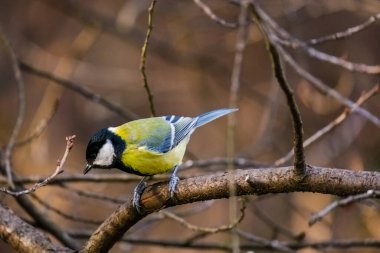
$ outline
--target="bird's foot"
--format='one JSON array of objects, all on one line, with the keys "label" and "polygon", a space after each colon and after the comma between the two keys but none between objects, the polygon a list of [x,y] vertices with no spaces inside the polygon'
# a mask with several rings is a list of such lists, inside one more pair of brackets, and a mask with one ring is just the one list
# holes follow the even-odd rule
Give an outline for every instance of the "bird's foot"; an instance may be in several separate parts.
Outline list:
[{"label": "bird's foot", "polygon": [[169,185],[169,190],[171,198],[173,198],[175,191],[177,183],[180,181],[179,177],[178,177],[173,173],[170,178]]},{"label": "bird's foot", "polygon": [[140,204],[141,196],[147,185],[146,181],[145,183],[145,178],[143,178],[135,188],[134,191],[132,203],[133,205],[140,214],[142,213],[141,205]]}]

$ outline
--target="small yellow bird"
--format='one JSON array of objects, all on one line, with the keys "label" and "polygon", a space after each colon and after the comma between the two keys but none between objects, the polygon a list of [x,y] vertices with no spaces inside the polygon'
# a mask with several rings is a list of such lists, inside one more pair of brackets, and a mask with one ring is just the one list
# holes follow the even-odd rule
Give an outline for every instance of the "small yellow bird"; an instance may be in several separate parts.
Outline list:
[{"label": "small yellow bird", "polygon": [[117,127],[103,128],[92,136],[87,146],[86,155],[87,164],[83,174],[87,173],[93,168],[98,168],[105,169],[116,168],[126,172],[142,176],[145,176],[136,187],[134,191],[133,204],[140,213],[140,198],[145,186],[146,177],[167,172],[173,170],[169,183],[169,190],[172,198],[179,179],[176,175],[178,168],[181,163],[190,137],[196,128],[227,114],[235,111],[238,109],[219,109],[204,113],[194,118],[173,115],[169,116],[155,117],[132,121]]}]

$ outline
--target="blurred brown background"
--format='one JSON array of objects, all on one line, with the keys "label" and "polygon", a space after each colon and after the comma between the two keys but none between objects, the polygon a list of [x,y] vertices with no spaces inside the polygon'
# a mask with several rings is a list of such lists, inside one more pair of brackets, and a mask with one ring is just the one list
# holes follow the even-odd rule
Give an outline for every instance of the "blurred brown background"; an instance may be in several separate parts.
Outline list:
[{"label": "blurred brown background", "polygon": [[[83,1],[19,1],[0,0],[0,24],[4,34],[8,37],[19,59],[29,64],[85,86],[142,117],[150,116],[147,96],[142,84],[139,68],[141,50],[147,27],[147,11],[150,1],[141,0]],[[236,29],[229,29],[216,24],[191,1],[158,1],[154,14],[154,26],[149,46],[146,70],[149,84],[154,94],[155,108],[159,115],[173,114],[195,116],[205,111],[228,106],[231,75],[236,39]],[[127,121],[100,105],[45,79],[24,72],[26,95],[26,116],[19,140],[27,137],[49,117],[57,100],[58,108],[47,129],[34,142],[16,149],[13,156],[13,165],[17,174],[24,176],[49,175],[65,148],[64,136],[77,134],[77,140],[65,168],[65,173],[81,173],[85,164],[84,152],[89,138],[99,128],[118,125]],[[288,152],[292,145],[292,135],[290,115],[283,95],[273,78],[270,61],[261,35],[256,26],[251,25],[243,62],[236,135],[236,152],[238,156],[269,164]],[[340,209],[310,229],[307,224],[310,214],[319,210],[335,198],[330,196],[297,193],[276,195],[249,204],[244,221],[238,226],[249,232],[271,239],[277,234],[253,210],[258,209],[276,223],[295,234],[305,231],[307,240],[380,238],[380,221],[379,208],[357,204]],[[261,1],[264,10],[289,32],[300,39],[305,40],[333,33],[361,23],[380,11],[380,1],[296,1],[271,1]],[[380,129],[355,114],[334,131],[307,150],[307,162],[314,165],[365,170],[380,169]],[[304,123],[305,137],[309,136],[339,115],[345,109],[332,99],[321,95],[295,74],[291,69],[287,67],[287,77],[295,92]],[[310,58],[300,50],[291,50],[292,54],[302,66],[350,99],[356,100],[361,93],[379,82],[379,76],[354,73],[333,65]],[[322,44],[318,49],[342,58],[371,65],[379,64],[380,21],[365,30],[347,39]],[[62,188],[51,186],[38,190],[37,195],[51,205],[66,213],[102,221],[115,209],[116,205],[80,197]],[[17,115],[17,92],[10,60],[3,47],[0,52],[0,145],[6,146]],[[188,148],[193,157],[203,159],[226,156],[226,119],[221,119],[199,130],[193,136]],[[192,234],[175,222],[165,220],[126,234],[133,239],[138,237],[175,240],[186,238]],[[228,222],[226,211],[227,200],[217,200],[205,211],[186,218],[201,226],[217,226]],[[72,187],[126,199],[130,198],[135,184],[80,183]],[[137,246],[119,242],[111,252],[196,252],[198,250]],[[232,22],[236,22],[240,8],[225,1],[204,1],[220,16]],[[39,205],[39,207],[63,228],[71,231],[94,230],[97,226],[71,221]],[[375,115],[380,116],[380,100],[375,96],[363,106]],[[229,235],[217,234],[204,241],[228,242]],[[3,202],[22,212],[11,197],[3,197]],[[14,252],[7,246],[0,243],[0,252]],[[209,173],[203,169],[179,172],[181,173]],[[178,209],[188,210],[201,205],[196,203]],[[376,249],[364,249],[360,252],[376,252]],[[90,173],[120,173],[116,172],[94,171]],[[305,249],[300,252],[319,252],[311,249]],[[331,252],[346,252],[344,250],[325,250]],[[288,239],[279,233],[279,239]]]}]

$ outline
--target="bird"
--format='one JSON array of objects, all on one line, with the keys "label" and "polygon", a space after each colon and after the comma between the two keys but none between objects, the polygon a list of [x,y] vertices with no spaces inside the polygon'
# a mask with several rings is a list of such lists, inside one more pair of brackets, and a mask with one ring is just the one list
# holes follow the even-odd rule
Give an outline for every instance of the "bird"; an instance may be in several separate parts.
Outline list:
[{"label": "bird", "polygon": [[86,156],[87,164],[83,172],[86,175],[92,168],[103,169],[110,169],[115,168],[125,172],[141,176],[143,177],[134,190],[132,203],[139,213],[141,213],[140,199],[143,192],[146,187],[146,180],[151,176],[172,171],[169,182],[169,188],[170,196],[173,197],[175,193],[175,189],[179,179],[176,174],[185,154],[186,147],[192,134],[197,128],[225,115],[236,111],[239,109],[224,108],[210,111],[202,114],[196,117],[189,117],[172,115],[166,116],[145,118],[131,121],[116,127],[103,128],[96,132],[90,139],[86,149]]}]

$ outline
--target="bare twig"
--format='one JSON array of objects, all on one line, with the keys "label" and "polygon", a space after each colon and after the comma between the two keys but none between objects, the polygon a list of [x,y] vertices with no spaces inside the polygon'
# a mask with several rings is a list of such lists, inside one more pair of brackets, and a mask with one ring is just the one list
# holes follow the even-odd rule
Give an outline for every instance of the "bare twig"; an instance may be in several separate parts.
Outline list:
[{"label": "bare twig", "polygon": [[235,23],[229,22],[216,15],[210,8],[210,7],[205,4],[202,0],[193,0],[194,3],[212,20],[221,25],[225,27],[231,28],[235,28],[239,26]]},{"label": "bare twig", "polygon": [[[134,175],[126,173],[108,174],[96,174],[84,175],[81,173],[69,174],[65,173],[59,177],[54,178],[49,184],[74,183],[120,183],[137,182],[141,180],[141,177]],[[180,167],[180,169],[201,168],[208,168],[207,171],[210,171],[213,166],[227,166],[230,161],[228,158],[222,157],[216,157],[216,158],[201,160],[189,160],[183,163]],[[267,164],[263,164],[249,159],[241,158],[236,158],[232,161],[237,168],[263,168],[267,167],[269,168]],[[45,179],[40,176],[31,176],[27,177],[23,177],[15,178],[14,181],[15,183],[24,184],[29,184],[39,182]],[[163,174],[159,174],[152,177],[152,180],[168,180],[171,175]],[[185,175],[180,177],[183,179],[195,176],[204,175],[204,171],[199,173],[193,173],[190,175]],[[6,178],[0,176],[0,183],[6,183]]]},{"label": "bare twig", "polygon": [[374,75],[380,74],[380,65],[369,65],[361,63],[357,63],[353,62],[325,53],[314,48],[308,46],[303,42],[292,37],[291,39],[287,40],[282,39],[278,38],[277,42],[286,46],[294,49],[299,48],[303,49],[309,56],[322,61],[328,62],[332,64],[337,65],[350,71],[368,74],[376,74]]},{"label": "bare twig", "polygon": [[[352,109],[357,111],[357,113],[366,118],[374,124],[380,128],[380,119],[375,116],[366,110],[362,108],[355,105],[355,103],[341,95],[335,90],[331,88],[325,84],[319,79],[312,75],[298,64],[283,48],[280,44],[277,44],[277,49],[282,56],[284,60],[292,66],[297,73],[311,83],[313,87],[323,94],[330,96],[335,99],[340,103]],[[257,1],[253,1],[252,3],[257,11],[265,21],[265,24],[270,26],[274,30],[278,33],[285,38],[288,38],[290,35],[283,29],[267,14],[262,10]],[[269,38],[270,36],[273,42],[275,42],[279,39],[277,35],[272,32],[272,30],[267,30]],[[229,0],[234,4],[240,4],[240,0]]]},{"label": "bare twig", "polygon": [[[243,0],[240,9],[239,17],[238,21],[239,25],[235,47],[235,52],[232,72],[231,77],[231,81],[229,101],[229,108],[238,108],[239,91],[241,85],[242,65],[249,27],[248,16],[249,18],[249,0]],[[227,170],[231,177],[234,169],[234,165],[232,161],[235,156],[235,142],[236,120],[236,114],[228,114],[228,125],[226,146],[227,156],[230,160],[227,166]],[[231,198],[229,201],[229,220],[231,225],[237,217],[237,202],[235,198]],[[233,234],[231,234],[233,253],[239,252],[239,237]],[[236,195],[236,187],[233,181],[231,179],[229,187],[231,196]]]},{"label": "bare twig", "polygon": [[162,210],[158,213],[165,217],[169,218],[179,223],[183,226],[191,230],[204,233],[211,234],[217,233],[230,230],[234,228],[243,220],[245,212],[246,206],[246,200],[242,198],[242,205],[240,211],[240,216],[235,219],[231,224],[221,226],[213,228],[207,227],[201,227],[190,223],[181,217],[173,213],[168,211]]},{"label": "bare twig", "polygon": [[259,244],[268,246],[268,248],[274,249],[282,252],[293,253],[295,253],[295,251],[286,246],[282,243],[280,241],[274,240],[268,240],[264,238],[260,237],[257,236],[238,229],[232,231],[237,234],[243,238],[247,240],[255,243],[259,243]]},{"label": "bare twig", "polygon": [[[242,69],[242,65],[245,47],[246,47],[246,40],[247,40],[249,24],[248,19],[248,1],[244,0],[242,3],[239,16],[239,28],[237,36],[236,44],[235,49],[235,53],[232,72],[231,79],[230,95],[230,99],[229,104],[231,108],[237,107],[238,97],[238,93],[240,88],[241,82],[240,83]],[[228,116],[234,115],[233,113]]]},{"label": "bare twig", "polygon": [[364,22],[358,25],[349,28],[343,31],[328,35],[318,38],[312,39],[306,42],[307,45],[316,45],[330,41],[338,40],[346,38],[355,34],[362,31],[367,28],[378,20],[380,19],[380,13],[377,13]]},{"label": "bare twig", "polygon": [[20,69],[18,65],[17,59],[16,55],[11,46],[8,40],[0,27],[0,40],[4,45],[6,50],[10,57],[12,65],[14,76],[16,81],[18,96],[18,110],[16,122],[12,132],[7,146],[4,153],[5,172],[7,176],[8,181],[8,185],[13,189],[15,186],[13,182],[11,166],[12,152],[14,147],[16,143],[16,140],[18,136],[23,122],[25,113],[25,86]]},{"label": "bare twig", "polygon": [[366,192],[361,194],[349,196],[343,199],[338,200],[333,202],[317,213],[312,216],[309,220],[309,226],[313,225],[320,220],[329,213],[338,207],[344,206],[353,202],[356,202],[371,198],[379,198],[380,196],[380,191],[378,190],[369,190]]},{"label": "bare twig", "polygon": [[[78,249],[79,247],[76,241],[72,238],[63,230],[62,230],[60,226],[50,219],[43,213],[37,208],[27,195],[21,195],[16,197],[16,200],[20,206],[24,209],[26,213],[32,217],[35,222],[37,226],[43,229],[52,235],[64,245],[72,249]],[[25,189],[19,181],[17,175],[13,175],[15,182],[16,186],[15,191],[24,191]],[[43,181],[47,179],[45,178],[37,181],[37,184]],[[62,167],[65,161],[61,161]],[[67,142],[66,149],[68,145]]]},{"label": "bare twig", "polygon": [[286,81],[282,66],[280,57],[278,51],[273,43],[270,38],[268,32],[262,23],[262,18],[257,11],[255,5],[252,5],[253,15],[254,13],[255,20],[261,31],[264,37],[267,48],[270,54],[273,66],[274,75],[281,88],[285,94],[292,118],[293,125],[294,145],[295,158],[294,160],[295,172],[300,176],[304,175],[305,166],[306,168],[305,157],[303,147],[303,124],[301,116],[294,95],[293,91]]},{"label": "bare twig", "polygon": [[330,96],[343,105],[348,107],[352,110],[356,112],[363,117],[367,119],[372,123],[378,127],[380,127],[380,119],[366,110],[358,106],[354,102],[343,96],[335,90],[331,88],[319,79],[312,75],[298,64],[279,44],[277,48],[283,57],[283,58],[297,73],[308,81],[309,81],[312,86],[323,94]]},{"label": "bare twig", "polygon": [[58,108],[59,102],[59,100],[57,100],[54,105],[52,110],[50,114],[48,117],[42,120],[37,128],[35,129],[33,133],[32,133],[27,137],[26,138],[19,141],[15,144],[15,147],[20,147],[22,146],[30,143],[41,135],[48,126],[52,120],[56,113]]},{"label": "bare twig", "polygon": [[277,37],[277,41],[276,42],[292,48],[300,48],[304,50],[309,56],[317,59],[323,61],[340,66],[350,71],[352,71],[369,74],[380,74],[380,65],[373,65],[373,66],[360,63],[351,62],[323,52],[309,46],[304,42],[294,37],[276,23],[269,15],[265,13],[259,5],[257,1],[254,1],[253,4],[257,12],[260,16],[265,22],[268,27],[274,32],[280,35],[282,38]]},{"label": "bare twig", "polygon": [[[248,251],[249,250],[255,251],[266,250],[274,250],[273,245],[278,246],[280,245],[294,250],[306,248],[322,249],[329,248],[340,248],[347,249],[345,248],[376,247],[380,247],[380,240],[372,239],[359,239],[329,240],[318,242],[292,242],[272,241],[259,237],[259,239],[264,239],[262,243],[258,242],[253,244],[241,244],[239,249]],[[214,243],[189,243],[186,241],[154,239],[138,238],[127,238],[129,237],[119,240],[122,242],[134,245],[151,246],[167,247],[189,249],[218,250],[229,252],[232,250],[230,244],[225,244],[220,242]],[[71,231],[70,234],[74,237],[80,239],[88,239],[91,235],[91,233],[84,231]]]},{"label": "bare twig", "polygon": [[[344,110],[341,114],[327,125],[321,129],[314,133],[314,134],[304,141],[303,146],[305,148],[306,148],[315,142],[320,139],[325,135],[330,132],[342,123],[350,114],[354,112],[352,109],[349,108]],[[370,98],[375,95],[379,92],[379,85],[375,85],[372,89],[367,92],[363,93],[355,104],[358,106],[360,106],[366,101]],[[291,150],[284,156],[274,162],[274,165],[279,166],[283,165],[284,164],[292,158],[294,154],[294,150]]]},{"label": "bare twig", "polygon": [[155,5],[157,1],[158,0],[152,0],[151,4],[148,10],[149,14],[148,15],[148,27],[144,43],[142,49],[140,62],[140,66],[141,76],[142,74],[143,85],[147,93],[150,106],[151,116],[156,116],[155,108],[154,106],[153,95],[149,85],[145,71],[146,60],[147,56],[147,52],[149,44],[149,40],[153,27],[153,14]]},{"label": "bare twig", "polygon": [[45,208],[45,209],[55,213],[56,214],[66,219],[74,222],[78,222],[91,225],[100,225],[102,221],[101,220],[97,220],[86,218],[79,217],[74,215],[68,214],[61,210],[47,203],[40,198],[38,197],[34,194],[32,194],[31,197],[38,203]]},{"label": "bare twig", "polygon": [[0,188],[0,191],[11,195],[16,197],[21,195],[28,194],[37,190],[37,189],[46,185],[51,181],[57,176],[63,172],[63,167],[66,161],[66,159],[70,151],[74,144],[75,135],[71,136],[66,137],[66,149],[64,154],[61,160],[58,160],[56,169],[55,169],[54,173],[46,178],[41,182],[34,184],[31,188],[19,191],[13,191],[6,188]]},{"label": "bare twig", "polygon": [[[150,215],[146,218],[140,222],[139,222],[137,226],[135,226],[128,231],[128,234],[134,234],[138,231],[142,229],[145,229],[150,226],[159,221],[161,221],[166,218],[159,212]],[[178,216],[183,217],[193,215],[201,212],[209,208],[213,205],[214,201],[212,200],[200,204],[187,210],[182,210],[174,211],[170,212]]]},{"label": "bare twig", "polygon": [[272,228],[276,233],[278,232],[287,237],[294,240],[301,241],[305,236],[305,232],[302,232],[296,235],[291,231],[283,226],[274,221],[263,211],[255,204],[253,204],[254,209],[253,211],[256,216],[262,221]]},{"label": "bare twig", "polygon": [[58,184],[58,186],[62,187],[62,188],[74,193],[78,195],[79,196],[94,199],[109,202],[115,204],[122,204],[126,202],[128,201],[123,199],[111,197],[105,195],[99,194],[92,192],[85,191],[71,187],[70,187],[65,184]]},{"label": "bare twig", "polygon": [[[16,200],[20,206],[24,209],[26,213],[32,217],[35,222],[36,226],[46,231],[52,235],[64,245],[72,249],[78,249],[79,247],[78,243],[69,235],[64,231],[60,225],[56,223],[48,217],[30,200],[29,195],[22,195],[17,197],[16,196]],[[16,187],[20,187],[18,184]]]},{"label": "bare twig", "polygon": [[79,94],[85,98],[91,101],[99,104],[127,120],[133,120],[139,117],[133,112],[114,104],[114,103],[89,89],[88,87],[84,86],[70,80],[64,79],[52,74],[49,72],[39,69],[24,62],[18,61],[20,68],[24,71],[47,79],[54,82],[59,85],[61,85]]}]

